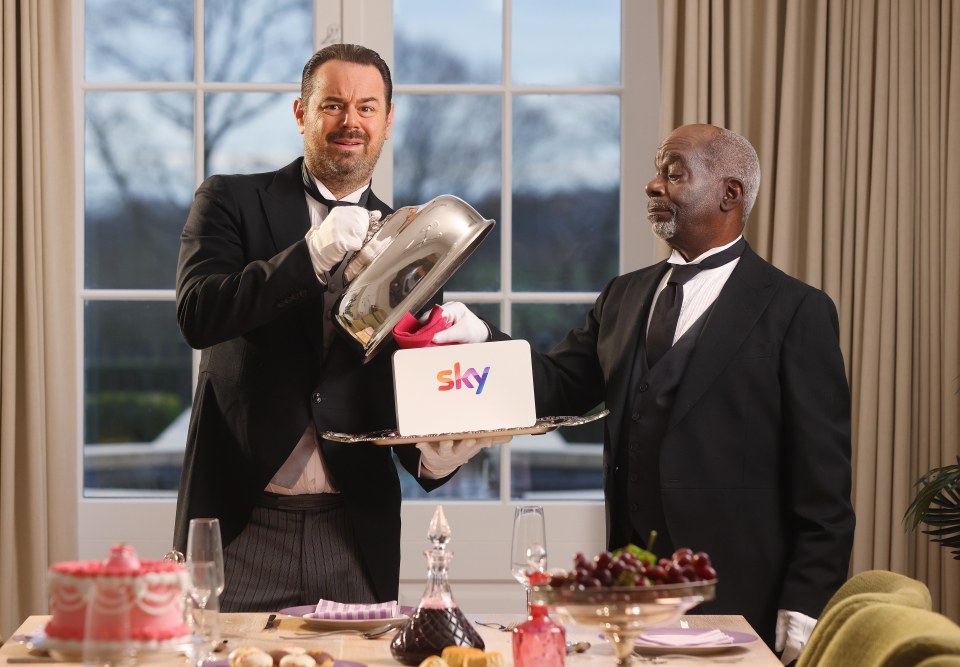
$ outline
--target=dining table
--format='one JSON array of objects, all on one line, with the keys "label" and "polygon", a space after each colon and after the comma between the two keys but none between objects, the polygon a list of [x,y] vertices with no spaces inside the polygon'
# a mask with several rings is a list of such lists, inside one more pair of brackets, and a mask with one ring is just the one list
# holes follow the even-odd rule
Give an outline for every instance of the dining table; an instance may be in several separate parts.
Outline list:
[{"label": "dining table", "polygon": [[[268,623],[269,613],[224,613],[220,615],[220,633],[223,641],[203,667],[228,667],[227,657],[233,648],[252,645],[268,649],[288,645],[324,650],[336,659],[335,667],[397,667],[400,663],[391,656],[390,645],[394,631],[369,640],[354,630],[321,629],[299,617],[279,615],[276,621]],[[775,667],[782,664],[776,655],[758,639],[714,650],[660,650],[636,653],[633,659],[635,665],[657,664],[682,666],[739,664],[743,667]],[[0,667],[8,665],[58,663],[68,667],[84,663],[60,660],[39,648],[32,648],[28,639],[41,633],[50,616],[34,615],[28,617],[0,649]],[[568,641],[584,651],[567,654],[565,665],[571,667],[609,667],[616,663],[613,645],[606,642],[596,629],[567,624],[565,628]],[[511,628],[524,619],[516,615],[502,614],[466,614],[475,625],[486,646],[484,650],[502,653],[506,666],[513,666]],[[750,625],[741,615],[690,615],[682,616],[674,625],[689,628],[716,629],[733,632],[740,636],[755,636]],[[185,654],[171,649],[163,653],[138,654],[136,663],[158,667],[186,667],[191,664]]]}]

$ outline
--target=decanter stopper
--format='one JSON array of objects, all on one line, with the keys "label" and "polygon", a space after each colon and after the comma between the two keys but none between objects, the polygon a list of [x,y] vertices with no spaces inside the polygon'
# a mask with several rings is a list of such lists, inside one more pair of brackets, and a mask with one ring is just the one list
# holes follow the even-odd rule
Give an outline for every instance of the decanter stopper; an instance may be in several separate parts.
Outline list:
[{"label": "decanter stopper", "polygon": [[451,536],[451,531],[442,508],[442,505],[438,505],[429,525],[427,536],[433,546],[433,550],[445,550]]}]

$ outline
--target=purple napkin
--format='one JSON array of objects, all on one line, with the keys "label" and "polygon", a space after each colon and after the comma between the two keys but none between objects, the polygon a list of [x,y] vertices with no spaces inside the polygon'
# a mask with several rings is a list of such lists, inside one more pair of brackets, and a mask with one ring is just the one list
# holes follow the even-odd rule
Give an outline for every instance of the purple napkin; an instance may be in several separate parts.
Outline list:
[{"label": "purple napkin", "polygon": [[374,604],[357,604],[343,603],[325,600],[320,600],[314,613],[306,614],[304,618],[344,620],[390,619],[399,617],[400,613],[397,601]]}]

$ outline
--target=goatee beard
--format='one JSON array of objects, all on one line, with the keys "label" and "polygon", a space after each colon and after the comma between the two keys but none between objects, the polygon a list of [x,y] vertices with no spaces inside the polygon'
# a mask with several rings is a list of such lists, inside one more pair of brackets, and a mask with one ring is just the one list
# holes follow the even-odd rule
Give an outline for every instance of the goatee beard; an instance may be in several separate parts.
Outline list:
[{"label": "goatee beard", "polygon": [[674,219],[662,222],[653,222],[651,228],[653,233],[659,238],[666,241],[672,238],[676,234],[677,228],[676,220]]}]

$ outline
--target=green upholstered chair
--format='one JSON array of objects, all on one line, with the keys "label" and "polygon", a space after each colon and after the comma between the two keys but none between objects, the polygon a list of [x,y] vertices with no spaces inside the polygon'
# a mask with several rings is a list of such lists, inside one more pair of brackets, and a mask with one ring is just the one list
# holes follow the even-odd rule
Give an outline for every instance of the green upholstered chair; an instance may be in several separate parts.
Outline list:
[{"label": "green upholstered chair", "polygon": [[960,655],[941,655],[927,658],[918,663],[916,667],[960,667]]},{"label": "green upholstered chair", "polygon": [[929,611],[932,605],[929,591],[925,584],[902,574],[884,570],[870,570],[858,574],[849,579],[834,595],[828,602],[820,616],[812,634],[798,661],[798,667],[813,667],[830,664],[822,661],[822,652],[851,615],[866,606],[880,603],[895,604]]},{"label": "green upholstered chair", "polygon": [[930,610],[932,606],[930,593],[925,584],[902,574],[886,570],[868,570],[855,575],[842,585],[828,602],[823,611],[821,617],[835,605],[853,595],[869,593],[874,594],[891,594],[897,597],[897,602],[924,609]]},{"label": "green upholstered chair", "polygon": [[936,657],[960,655],[960,627],[945,616],[928,610],[892,603],[879,602],[861,607],[852,614],[821,649],[818,665],[853,667],[915,667],[923,661]]}]

